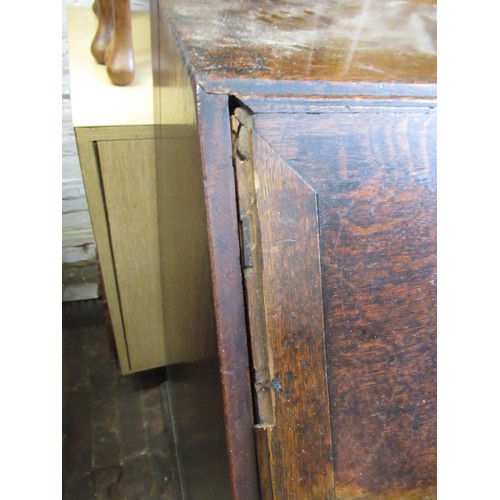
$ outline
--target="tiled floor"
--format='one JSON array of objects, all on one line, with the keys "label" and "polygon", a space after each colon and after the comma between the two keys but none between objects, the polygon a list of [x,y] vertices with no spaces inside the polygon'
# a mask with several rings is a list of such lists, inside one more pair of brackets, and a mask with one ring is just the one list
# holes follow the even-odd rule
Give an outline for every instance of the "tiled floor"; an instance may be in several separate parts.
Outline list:
[{"label": "tiled floor", "polygon": [[63,500],[113,499],[128,500],[175,500],[175,496],[170,469],[172,462],[168,449],[163,419],[160,386],[165,379],[165,369],[153,370],[121,377],[112,342],[105,326],[105,318],[102,304],[97,300],[70,302],[63,303]]}]

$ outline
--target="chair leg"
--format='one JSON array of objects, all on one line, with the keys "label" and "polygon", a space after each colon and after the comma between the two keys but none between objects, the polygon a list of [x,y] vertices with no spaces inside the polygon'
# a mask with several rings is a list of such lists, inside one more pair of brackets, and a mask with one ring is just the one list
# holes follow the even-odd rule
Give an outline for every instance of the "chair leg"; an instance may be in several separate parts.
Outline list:
[{"label": "chair leg", "polygon": [[98,0],[98,5],[97,9],[98,13],[98,27],[91,45],[91,52],[95,60],[100,64],[105,64],[105,52],[112,38],[115,24],[114,17],[113,0]]},{"label": "chair leg", "polygon": [[109,79],[116,85],[127,85],[133,80],[135,73],[132,39],[131,13],[130,0],[114,0],[114,31],[113,36],[106,50],[105,57],[105,62]]}]

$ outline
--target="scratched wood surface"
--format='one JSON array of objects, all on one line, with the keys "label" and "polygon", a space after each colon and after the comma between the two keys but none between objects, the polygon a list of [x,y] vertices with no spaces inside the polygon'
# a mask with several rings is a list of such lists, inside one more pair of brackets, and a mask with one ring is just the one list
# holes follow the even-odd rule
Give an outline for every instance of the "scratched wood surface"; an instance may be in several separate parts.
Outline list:
[{"label": "scratched wood surface", "polygon": [[[316,194],[282,159],[273,149],[258,136],[251,138],[243,124],[238,130],[236,156],[247,156],[242,164],[237,164],[238,190],[244,245],[248,243],[243,210],[247,208],[246,217],[257,216],[259,229],[255,233],[255,242],[243,261],[249,309],[248,313],[255,372],[255,387],[258,405],[259,425],[256,429],[261,471],[270,469],[270,481],[261,481],[268,498],[299,498],[303,499],[332,498],[334,494],[332,446],[325,359],[325,349]],[[259,370],[267,360],[267,370]],[[244,174],[253,167],[253,175]],[[269,440],[266,446],[260,438]]]},{"label": "scratched wood surface", "polygon": [[255,498],[258,494],[257,468],[253,430],[253,409],[251,389],[251,376],[249,366],[249,352],[247,343],[243,289],[240,262],[240,249],[238,237],[236,189],[231,154],[231,134],[228,107],[228,97],[224,95],[209,95],[200,91],[198,99],[200,141],[203,153],[202,161],[209,236],[209,252],[213,286],[214,311],[216,323],[220,372],[223,394],[227,447],[233,498]]},{"label": "scratched wood surface", "polygon": [[[163,9],[171,20],[185,55],[185,59],[197,81],[208,91],[233,91],[258,87],[269,93],[278,93],[279,84],[269,88],[264,81],[285,81],[304,93],[322,93],[333,91],[327,86],[316,86],[309,90],[303,82],[355,83],[416,84],[436,82],[436,0],[361,0],[343,1],[317,0],[313,2],[298,0],[258,0],[250,2],[243,0],[188,0],[181,2],[160,0]],[[376,94],[389,90],[372,85],[370,92]],[[351,92],[346,86],[342,86],[343,92]],[[394,86],[390,92],[399,92]]]},{"label": "scratched wood surface", "polygon": [[[362,108],[353,113],[309,114],[254,114],[255,131],[317,195],[330,404],[333,438],[336,493],[338,498],[434,498],[436,479],[436,190],[435,110],[431,102],[427,108]],[[303,287],[303,280],[297,280],[292,287]],[[264,214],[266,218],[280,216],[277,212]]]},{"label": "scratched wood surface", "polygon": [[274,403],[275,423],[271,429],[270,444],[272,466],[281,473],[273,475],[273,498],[300,498],[305,499],[332,498],[334,490],[332,462],[332,446],[329,416],[322,299],[316,195],[269,145],[256,136],[254,140],[254,165],[259,184],[256,195],[262,248],[262,284],[267,335],[272,361],[270,388],[275,394]]},{"label": "scratched wood surface", "polygon": [[[267,178],[272,191],[257,216],[258,231],[281,234],[276,208],[305,207],[304,196],[284,196],[278,180],[291,175],[311,192],[316,204],[319,263],[316,273],[296,281],[281,271],[280,252],[267,254],[267,271],[276,265],[276,273],[260,274],[268,292],[254,295],[253,308],[261,303],[266,329],[272,325],[273,336],[260,338],[268,343],[268,374],[273,372],[272,362],[283,354],[284,372],[293,374],[292,388],[308,382],[305,369],[289,370],[301,353],[279,350],[279,341],[298,339],[291,313],[301,317],[301,308],[315,304],[309,289],[295,312],[290,306],[310,283],[321,283],[324,328],[312,320],[313,346],[324,343],[326,357],[327,397],[317,397],[309,411],[330,414],[334,469],[313,472],[313,462],[300,464],[301,457],[283,454],[275,447],[295,445],[301,438],[284,429],[277,444],[276,393],[271,396],[271,423],[257,411],[255,417],[262,496],[295,498],[284,479],[289,471],[298,481],[313,484],[313,474],[334,475],[335,498],[352,499],[434,498],[436,481],[435,386],[435,121],[434,104],[425,100],[436,96],[436,1],[354,0],[350,2],[304,1],[236,0],[158,0],[159,67],[157,83],[160,123],[195,123],[199,130],[212,284],[229,464],[233,498],[252,498],[252,446],[248,440],[249,420],[246,345],[242,283],[246,248],[244,240],[240,254],[236,189],[231,159],[229,120],[234,95],[254,113],[254,138],[268,153],[254,185]],[[273,382],[284,407],[289,393],[280,377]],[[327,461],[322,439],[318,439],[319,464]],[[286,246],[283,260],[297,268]],[[289,304],[275,302],[279,295],[294,298]],[[300,421],[306,410],[298,405],[293,410]],[[277,481],[272,467],[281,466],[283,475]],[[253,329],[255,317],[248,309],[248,326]],[[282,412],[283,421],[294,425],[293,417]],[[297,238],[286,236],[288,246]],[[333,498],[330,492],[316,498]],[[310,338],[304,326],[302,338]],[[280,289],[280,279],[289,285]]]}]

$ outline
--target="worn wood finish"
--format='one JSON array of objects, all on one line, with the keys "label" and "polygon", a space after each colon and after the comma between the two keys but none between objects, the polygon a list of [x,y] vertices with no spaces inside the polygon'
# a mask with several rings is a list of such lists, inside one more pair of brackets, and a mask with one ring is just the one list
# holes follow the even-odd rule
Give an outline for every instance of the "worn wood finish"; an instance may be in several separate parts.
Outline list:
[{"label": "worn wood finish", "polygon": [[[332,498],[334,494],[332,447],[325,360],[325,347],[316,194],[259,136],[253,136],[253,166],[255,170],[255,201],[258,218],[261,267],[260,273],[265,333],[269,351],[269,380],[258,383],[256,391],[272,391],[272,421],[262,423],[270,425],[268,432],[273,498]],[[260,312],[249,308],[248,313],[250,317]]]},{"label": "worn wood finish", "polygon": [[259,469],[260,498],[263,500],[271,500],[276,498],[273,486],[273,465],[271,452],[272,434],[272,427],[267,424],[259,424],[255,426],[256,447]]},{"label": "worn wood finish", "polygon": [[201,90],[198,95],[200,140],[203,153],[202,158],[209,238],[209,242],[216,326],[224,404],[226,435],[231,473],[231,485],[233,498],[255,498],[258,494],[256,460],[253,429],[253,413],[246,328],[237,221],[236,190],[231,154],[231,133],[229,120],[227,96],[209,96]]},{"label": "worn wood finish", "polygon": [[[254,115],[255,130],[317,194],[318,198],[329,383],[334,449],[336,490],[337,498],[432,498],[435,493],[436,471],[436,190],[435,111],[431,102],[427,108],[396,107],[358,109],[358,113],[315,115],[306,114]],[[294,286],[304,287],[299,279]]]},{"label": "worn wood finish", "polygon": [[231,116],[233,147],[233,161],[236,174],[238,201],[238,211],[241,253],[241,265],[243,269],[245,289],[245,300],[246,308],[253,313],[247,315],[248,328],[251,333],[250,338],[252,364],[251,362],[254,398],[257,411],[256,417],[257,423],[269,426],[274,425],[274,392],[270,390],[272,362],[272,355],[266,332],[264,302],[262,282],[262,259],[258,222],[258,217],[255,192],[255,173],[252,159],[253,157],[252,130],[253,124],[251,116],[243,108],[238,107]]},{"label": "worn wood finish", "polygon": [[[171,19],[185,52],[186,60],[202,87],[211,92],[257,92],[264,94],[294,93],[311,94],[382,94],[413,95],[423,91],[421,84],[436,83],[436,2],[431,0],[408,0],[400,2],[388,2],[384,0],[356,0],[348,2],[331,2],[327,0],[318,0],[307,5],[298,0],[248,2],[244,0],[192,1],[177,2],[161,0],[161,4]],[[383,87],[371,84],[383,82]]]},{"label": "worn wood finish", "polygon": [[[435,114],[433,98],[436,94],[435,1],[408,0],[400,2],[362,1],[332,3],[319,0],[305,7],[302,2],[204,0],[180,2],[158,0],[158,60],[159,138],[172,123],[185,123],[199,132],[202,186],[205,205],[214,316],[232,498],[258,498],[250,455],[256,452],[248,436],[253,424],[260,472],[260,495],[265,498],[435,498]],[[247,319],[255,396],[255,416],[251,421],[245,312]],[[246,116],[229,118],[236,106],[246,109]],[[254,128],[246,148],[239,134]],[[236,147],[231,150],[231,123]],[[194,397],[188,404],[198,407]]]},{"label": "worn wood finish", "polygon": [[236,108],[231,120],[233,125],[233,151],[238,189],[240,232],[248,321],[252,354],[254,387],[258,425],[256,429],[257,447],[261,476],[261,490],[264,498],[330,498],[334,493],[331,434],[326,375],[322,297],[317,218],[316,194],[258,137],[252,135],[252,117],[241,108]]}]

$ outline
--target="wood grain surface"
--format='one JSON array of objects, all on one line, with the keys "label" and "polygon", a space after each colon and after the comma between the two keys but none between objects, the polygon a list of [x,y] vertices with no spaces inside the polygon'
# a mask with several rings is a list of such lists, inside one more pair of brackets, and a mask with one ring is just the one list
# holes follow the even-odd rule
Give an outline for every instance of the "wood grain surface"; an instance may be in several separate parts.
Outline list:
[{"label": "wood grain surface", "polygon": [[111,241],[107,219],[102,182],[99,169],[98,156],[93,138],[85,134],[83,129],[76,129],[75,133],[77,141],[78,151],[89,209],[92,217],[92,226],[99,254],[100,267],[105,287],[105,293],[114,334],[120,366],[123,373],[130,373],[130,368],[125,333],[118,292]]},{"label": "wood grain surface", "polygon": [[325,344],[319,247],[319,231],[317,215],[316,194],[282,159],[269,145],[256,135],[253,140],[256,181],[256,200],[259,222],[262,263],[262,283],[267,339],[270,350],[270,390],[274,392],[274,425],[270,431],[271,468],[274,498],[301,498],[305,499],[332,498],[334,494],[332,444],[325,359]]},{"label": "wood grain surface", "polygon": [[162,366],[169,362],[164,338],[157,216],[155,163],[155,147],[153,138],[142,140],[128,140],[100,141],[98,145],[99,159],[104,190],[107,217],[113,251],[115,270],[125,331],[130,370],[134,371]]},{"label": "wood grain surface", "polygon": [[338,498],[434,498],[436,479],[436,190],[435,110],[430,102],[428,108],[398,107],[360,110],[355,113],[315,115],[309,114],[263,114],[254,116],[255,130],[317,193],[318,199],[328,372],[333,435],[336,491]]},{"label": "wood grain surface", "polygon": [[262,495],[266,498],[332,498],[334,493],[331,434],[325,360],[325,348],[316,195],[260,137],[252,134],[252,118],[241,108],[236,108],[232,118],[235,168],[238,186],[243,262],[247,302],[247,312],[252,353],[257,416],[259,423],[256,428]]},{"label": "wood grain surface", "polygon": [[[211,348],[194,362],[178,368],[188,392],[188,399],[173,391],[172,404],[180,419],[187,409],[202,418],[206,413],[205,406],[210,400],[200,390],[214,394],[211,412],[217,405],[217,417],[211,420],[212,449],[225,453],[223,474],[226,488],[234,498],[258,498],[258,481],[253,426],[253,412],[238,235],[235,185],[231,155],[231,135],[229,125],[228,96],[208,95],[193,84],[169,25],[163,21],[164,12],[158,11],[158,27],[152,31],[158,35],[158,60],[154,73],[159,102],[155,109],[158,126],[157,170],[161,178],[158,195],[160,205],[160,238],[165,269],[164,288],[178,307],[167,306],[178,319],[178,326],[185,334],[184,343],[196,339]],[[186,433],[178,448],[185,454],[184,468],[192,473],[186,484],[193,492],[193,498],[206,498],[206,493],[197,489],[196,468],[193,451],[202,445],[193,434]],[[203,318],[193,321],[202,303],[210,314],[210,322]],[[177,140],[176,130],[189,131],[190,141]],[[172,283],[181,283],[184,294],[172,287]],[[200,372],[207,374],[208,379],[199,384]],[[212,480],[221,488],[219,478],[207,476],[207,480]],[[206,362],[213,364],[211,369],[201,367]],[[189,277],[189,287],[187,281],[178,278],[183,275]],[[189,258],[196,251],[198,259]],[[168,147],[162,146],[167,141]]]},{"label": "wood grain surface", "polygon": [[[225,420],[228,458],[233,498],[257,498],[254,471],[255,449],[248,436],[251,423],[249,372],[242,280],[261,266],[247,291],[248,319],[249,328],[259,325],[260,362],[257,382],[265,383],[268,372],[270,398],[257,396],[255,422],[262,495],[275,498],[434,498],[436,481],[435,204],[435,104],[429,99],[436,95],[436,2],[423,0],[330,2],[319,0],[307,7],[300,0],[242,2],[225,0],[179,1],[158,0],[160,123],[188,122],[195,109],[199,136],[215,321]],[[230,118],[234,95],[253,116],[254,175],[244,175],[244,183],[254,182],[256,203],[241,204],[242,187],[232,170]],[[240,150],[235,166],[247,160]],[[257,237],[257,243],[246,242],[247,235]]]},{"label": "wood grain surface", "polygon": [[232,159],[231,133],[228,108],[228,97],[223,95],[211,95],[198,88],[198,113],[205,198],[209,238],[209,250],[213,291],[213,297],[224,408],[227,446],[229,458],[231,485],[233,498],[256,498],[258,494],[257,464],[253,428],[254,418],[246,325],[238,232],[236,190]]},{"label": "wood grain surface", "polygon": [[[204,89],[211,92],[240,92],[252,88],[262,94],[295,93],[337,94],[368,91],[375,95],[386,92],[400,94],[406,92],[413,94],[418,87],[411,89],[411,85],[436,83],[436,2],[427,0],[388,1],[384,0],[355,0],[348,2],[334,2],[320,0],[307,4],[298,0],[271,1],[213,0],[174,2],[170,0],[160,0],[161,6],[171,20],[190,71]],[[399,88],[400,83],[406,85],[406,90]],[[383,82],[385,86],[369,85]]]}]

